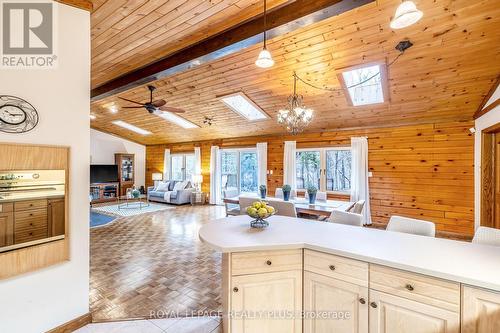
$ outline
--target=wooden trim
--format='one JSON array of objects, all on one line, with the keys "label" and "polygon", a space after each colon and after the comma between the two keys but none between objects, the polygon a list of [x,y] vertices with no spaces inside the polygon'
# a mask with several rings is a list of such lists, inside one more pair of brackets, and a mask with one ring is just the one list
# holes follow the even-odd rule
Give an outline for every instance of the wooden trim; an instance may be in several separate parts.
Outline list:
[{"label": "wooden trim", "polygon": [[74,331],[91,323],[92,321],[92,316],[90,312],[61,325],[49,331],[46,332],[49,333],[69,333]]},{"label": "wooden trim", "polygon": [[56,2],[77,8],[87,11],[92,12],[93,8],[93,4],[91,1],[87,0],[55,0]]},{"label": "wooden trim", "polygon": [[493,85],[481,103],[477,110],[473,116],[474,120],[480,117],[490,111],[497,106],[500,105],[500,99],[498,99],[490,104],[486,108],[484,107],[489,100],[493,95],[496,90],[500,84],[500,76],[498,76],[495,83]]},{"label": "wooden trim", "polygon": [[481,186],[480,192],[481,198],[480,212],[481,220],[481,226],[493,227],[494,223],[493,219],[494,213],[494,185],[495,181],[494,176],[494,165],[493,165],[495,157],[494,148],[494,140],[495,134],[491,133],[482,133],[481,142],[481,174],[480,178]]},{"label": "wooden trim", "polygon": [[[91,94],[92,101],[99,100],[159,79],[193,67],[192,61],[196,59],[201,64],[241,50],[246,47],[253,45],[261,41],[261,35],[264,29],[262,14],[217,35],[208,38],[198,43],[160,59],[141,68],[132,71],[114,79],[96,88],[92,89]],[[300,28],[307,24],[320,21],[372,2],[375,0],[297,0],[267,13],[267,27],[269,39],[278,34],[283,34]],[[310,19],[298,21],[306,17]],[[223,49],[225,52],[215,52]],[[288,23],[289,27],[282,27]],[[279,30],[273,30],[279,26]]]},{"label": "wooden trim", "polygon": [[499,122],[483,130],[482,133],[498,133],[500,130],[500,122]]}]

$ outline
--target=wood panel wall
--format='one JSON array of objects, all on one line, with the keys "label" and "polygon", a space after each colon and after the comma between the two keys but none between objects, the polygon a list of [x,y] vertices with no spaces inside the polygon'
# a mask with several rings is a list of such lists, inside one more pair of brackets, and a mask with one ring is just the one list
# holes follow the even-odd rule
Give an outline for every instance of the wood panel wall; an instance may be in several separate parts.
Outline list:
[{"label": "wood panel wall", "polygon": [[222,148],[248,147],[253,146],[258,142],[268,142],[268,169],[273,170],[273,174],[268,176],[268,185],[270,193],[274,193],[275,188],[282,185],[283,173],[283,148],[285,140],[297,140],[297,148],[337,146],[349,146],[351,136],[367,136],[369,144],[369,167],[374,176],[370,180],[372,220],[376,224],[385,225],[391,215],[399,215],[429,220],[435,222],[440,232],[470,237],[474,229],[474,171],[473,160],[474,138],[468,129],[473,126],[473,122],[454,122],[450,123],[428,124],[400,127],[352,130],[303,134],[298,136],[279,135],[251,137],[148,146],[146,150],[146,183],[152,186],[151,173],[163,171],[163,156],[165,148],[171,148],[171,153],[192,152],[195,146],[201,147],[202,163],[202,172],[204,177],[203,190],[208,192],[210,180],[210,147],[215,144]]}]

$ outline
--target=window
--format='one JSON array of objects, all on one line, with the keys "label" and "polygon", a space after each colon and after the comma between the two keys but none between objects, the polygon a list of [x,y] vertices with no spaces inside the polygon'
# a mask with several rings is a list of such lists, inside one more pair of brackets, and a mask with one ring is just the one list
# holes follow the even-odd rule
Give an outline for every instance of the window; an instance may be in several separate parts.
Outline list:
[{"label": "window", "polygon": [[386,64],[372,64],[361,67],[351,67],[351,69],[342,71],[339,75],[339,79],[347,96],[349,102],[354,106],[359,106],[386,102],[387,91]]},{"label": "window", "polygon": [[345,193],[350,191],[351,183],[350,179],[351,175],[351,152],[349,148],[316,148],[312,149],[299,149],[296,153],[296,181],[297,189],[305,190],[309,186],[314,186],[322,191],[337,192],[341,192]]},{"label": "window", "polygon": [[245,95],[242,93],[233,94],[221,97],[221,101],[232,110],[236,112],[247,119],[251,121],[262,120],[269,118],[267,114],[256,104],[252,101]]},{"label": "window", "polygon": [[194,154],[175,154],[171,156],[171,180],[182,181],[187,180],[192,181],[192,176],[195,171],[195,159]]},{"label": "window", "polygon": [[257,172],[258,167],[257,164],[257,154],[255,149],[239,149],[235,150],[221,150],[221,180],[222,190],[225,190],[229,188],[234,188],[238,189],[240,193],[245,193],[257,192],[258,187]]}]

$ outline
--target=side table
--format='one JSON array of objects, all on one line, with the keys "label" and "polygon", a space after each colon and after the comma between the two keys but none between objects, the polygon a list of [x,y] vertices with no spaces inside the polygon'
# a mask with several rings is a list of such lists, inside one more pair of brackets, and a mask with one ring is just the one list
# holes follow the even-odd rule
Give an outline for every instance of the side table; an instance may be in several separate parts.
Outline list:
[{"label": "side table", "polygon": [[191,193],[191,197],[190,199],[191,205],[205,205],[207,201],[207,193],[203,192],[193,192]]}]

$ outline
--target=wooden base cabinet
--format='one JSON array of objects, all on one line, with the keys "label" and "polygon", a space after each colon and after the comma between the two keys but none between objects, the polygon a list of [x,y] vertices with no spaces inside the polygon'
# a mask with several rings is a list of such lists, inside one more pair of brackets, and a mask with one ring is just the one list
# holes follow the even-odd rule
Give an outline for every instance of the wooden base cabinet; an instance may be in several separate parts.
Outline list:
[{"label": "wooden base cabinet", "polygon": [[500,293],[467,286],[463,286],[462,291],[462,333],[496,333],[500,332]]},{"label": "wooden base cabinet", "polygon": [[345,333],[368,333],[368,288],[318,274],[305,271],[304,276],[304,333],[330,333],[334,332]]},{"label": "wooden base cabinet", "polygon": [[302,332],[302,323],[300,316],[302,309],[302,271],[298,270],[287,271],[235,276],[232,277],[232,289],[231,300],[233,315],[231,322],[231,333],[298,333]]},{"label": "wooden base cabinet", "polygon": [[13,214],[12,212],[8,212],[6,213],[0,213],[0,247],[3,247],[11,245],[14,243],[14,221]]}]

